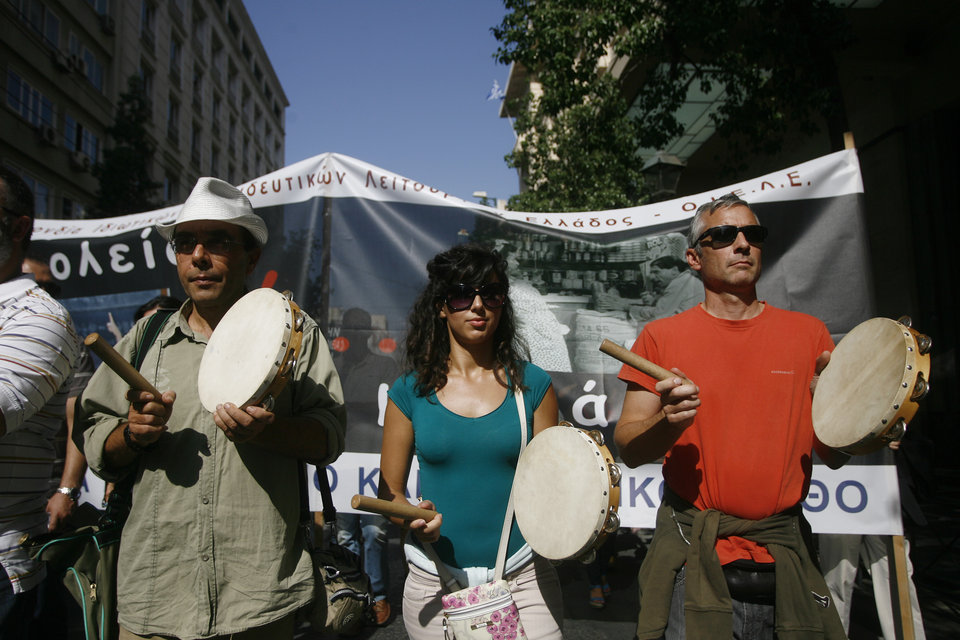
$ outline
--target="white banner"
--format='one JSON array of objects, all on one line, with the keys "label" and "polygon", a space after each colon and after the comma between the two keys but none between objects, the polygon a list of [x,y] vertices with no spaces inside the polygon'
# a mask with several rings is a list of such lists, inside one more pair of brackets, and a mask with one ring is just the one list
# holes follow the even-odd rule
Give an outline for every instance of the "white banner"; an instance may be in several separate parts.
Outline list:
[{"label": "white banner", "polygon": [[[897,473],[894,465],[850,465],[834,471],[823,465],[815,465],[809,493],[803,504],[804,513],[815,533],[902,535]],[[618,512],[623,528],[653,528],[663,489],[661,465],[651,463],[631,470],[620,463],[622,473],[620,502]],[[379,454],[345,452],[334,464],[325,468],[336,508],[339,512],[355,513],[350,501],[355,494],[376,497],[379,478]],[[104,490],[104,482],[88,471],[79,502],[88,502],[100,509]],[[307,465],[310,510],[322,512],[322,499],[316,480],[316,466]],[[407,489],[408,497],[415,503],[419,494],[419,467],[415,457],[412,462]]]},{"label": "white banner", "polygon": [[[809,494],[803,504],[804,513],[815,533],[849,533],[891,535],[902,535],[896,467],[892,465],[850,465],[834,471],[823,465],[815,465]],[[661,464],[647,464],[631,470],[620,463],[622,473],[619,513],[622,527],[653,529],[663,490]],[[376,498],[379,475],[379,455],[347,452],[326,469],[336,509],[343,512],[356,512],[351,505],[351,498],[357,494]],[[321,497],[316,482],[316,468],[308,465],[310,508],[315,511],[322,511]],[[412,462],[407,488],[408,496],[415,504],[419,495],[419,468],[415,457]]]},{"label": "white banner", "polygon": [[[531,347],[531,360],[550,373],[563,417],[580,428],[601,430],[610,444],[626,386],[615,377],[620,364],[596,350],[603,338],[628,347],[650,317],[642,310],[607,303],[662,295],[649,276],[653,261],[664,256],[682,257],[687,245],[685,227],[699,205],[728,192],[736,193],[755,206],[769,230],[758,294],[771,305],[814,315],[824,321],[836,340],[873,314],[865,216],[861,209],[863,188],[856,151],[842,151],[735,184],[660,203],[611,211],[544,214],[500,211],[461,200],[428,185],[340,154],[324,153],[239,185],[269,227],[270,239],[248,284],[292,291],[300,307],[323,324],[345,389],[349,386],[347,452],[331,468],[338,508],[347,510],[353,494],[374,495],[385,398],[382,390],[397,378],[409,307],[427,280],[424,265],[437,252],[464,241],[481,242],[511,252],[518,266],[510,281],[523,327],[546,328],[521,336]],[[101,220],[37,220],[31,249],[48,258],[79,333],[105,332],[108,319],[127,330],[133,309],[163,290],[181,296],[172,250],[152,225],[175,218],[177,207]],[[817,467],[805,508],[819,531],[872,533],[900,531],[896,473],[889,460],[858,461],[837,473]],[[659,467],[625,470],[622,511],[624,526],[652,526],[659,493]],[[367,334],[346,336],[340,322],[351,308],[367,312],[372,320]],[[369,366],[352,368],[340,359],[352,348],[371,358]],[[103,484],[88,479],[85,497],[98,506]]]}]

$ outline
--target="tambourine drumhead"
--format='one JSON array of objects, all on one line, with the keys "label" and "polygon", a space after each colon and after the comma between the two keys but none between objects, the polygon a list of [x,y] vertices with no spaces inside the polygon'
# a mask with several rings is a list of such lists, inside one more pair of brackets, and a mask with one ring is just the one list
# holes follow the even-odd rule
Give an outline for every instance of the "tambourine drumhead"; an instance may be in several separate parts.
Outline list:
[{"label": "tambourine drumhead", "polygon": [[291,355],[294,360],[299,350],[299,309],[284,295],[272,289],[262,288],[249,292],[234,304],[223,317],[209,339],[198,371],[198,389],[201,402],[208,411],[214,412],[218,404],[229,402],[241,408],[251,404],[259,404],[289,362]]},{"label": "tambourine drumhead", "polygon": [[867,453],[886,446],[885,435],[899,419],[910,420],[917,410],[917,404],[911,398],[919,375],[929,375],[929,355],[920,353],[915,332],[908,326],[887,318],[874,318],[858,325],[842,339],[833,352],[829,363],[820,376],[813,399],[812,414],[814,429],[819,440],[828,446],[851,453]]},{"label": "tambourine drumhead", "polygon": [[604,527],[619,505],[619,488],[611,479],[609,465],[615,464],[608,450],[580,429],[561,425],[546,429],[533,438],[520,456],[514,482],[513,495],[517,522],[523,536],[534,551],[545,558],[559,560],[576,557],[588,552],[605,534]]}]

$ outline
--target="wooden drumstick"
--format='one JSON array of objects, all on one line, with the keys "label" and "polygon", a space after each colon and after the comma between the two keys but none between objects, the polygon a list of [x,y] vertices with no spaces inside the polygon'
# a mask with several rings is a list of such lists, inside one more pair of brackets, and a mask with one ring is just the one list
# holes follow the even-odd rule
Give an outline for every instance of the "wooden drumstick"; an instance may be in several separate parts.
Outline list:
[{"label": "wooden drumstick", "polygon": [[357,494],[351,500],[351,506],[355,509],[376,513],[387,516],[391,516],[410,521],[418,519],[430,520],[437,515],[437,511],[417,507],[407,504],[364,496]]},{"label": "wooden drumstick", "polygon": [[605,338],[599,348],[600,351],[654,378],[659,381],[680,377],[684,384],[694,384],[693,382],[645,359],[633,352]]},{"label": "wooden drumstick", "polygon": [[128,362],[108,343],[97,333],[91,333],[84,340],[84,344],[99,356],[104,363],[134,389],[150,392],[158,400],[162,394],[135,368]]}]

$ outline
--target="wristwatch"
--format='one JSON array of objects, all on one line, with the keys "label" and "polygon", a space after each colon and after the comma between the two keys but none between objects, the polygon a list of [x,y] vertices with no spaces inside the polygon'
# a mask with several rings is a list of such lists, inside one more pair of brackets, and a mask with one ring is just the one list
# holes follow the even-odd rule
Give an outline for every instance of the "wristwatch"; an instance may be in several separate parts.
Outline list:
[{"label": "wristwatch", "polygon": [[57,489],[57,493],[65,495],[73,501],[76,502],[78,501],[81,493],[80,487],[60,487]]}]

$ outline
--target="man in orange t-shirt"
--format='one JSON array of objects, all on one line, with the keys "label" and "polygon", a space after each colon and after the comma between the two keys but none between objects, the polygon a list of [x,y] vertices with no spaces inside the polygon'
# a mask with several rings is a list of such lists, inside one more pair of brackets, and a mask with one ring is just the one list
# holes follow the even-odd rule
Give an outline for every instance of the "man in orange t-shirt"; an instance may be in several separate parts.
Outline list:
[{"label": "man in orange t-shirt", "polygon": [[691,223],[686,260],[704,284],[704,302],[686,312],[647,324],[632,350],[652,362],[672,368],[677,377],[659,382],[625,365],[619,376],[629,385],[614,436],[623,461],[632,468],[665,457],[663,472],[666,488],[655,537],[640,575],[641,605],[637,638],[675,638],[692,637],[774,638],[774,634],[817,629],[825,637],[844,637],[829,594],[799,532],[806,524],[799,507],[809,488],[813,448],[828,465],[839,468],[848,457],[821,444],[814,436],[811,419],[811,391],[816,375],[825,367],[834,344],[824,324],[809,315],[775,308],[757,298],[756,285],[760,275],[762,246],[767,233],[747,203],[730,194],[700,207]]}]

